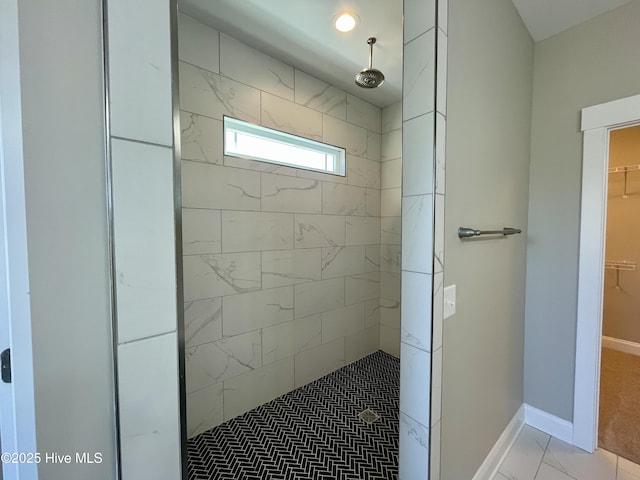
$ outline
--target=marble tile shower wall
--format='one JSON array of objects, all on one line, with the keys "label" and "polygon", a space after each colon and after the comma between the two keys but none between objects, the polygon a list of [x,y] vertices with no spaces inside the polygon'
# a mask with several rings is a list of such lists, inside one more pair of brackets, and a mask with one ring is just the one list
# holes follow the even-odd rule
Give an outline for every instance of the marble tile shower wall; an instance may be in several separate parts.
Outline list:
[{"label": "marble tile shower wall", "polygon": [[401,190],[402,174],[402,101],[382,109],[381,191],[380,282],[380,348],[393,355],[400,357],[400,298],[401,290],[400,285],[401,263],[401,206],[402,194]]},{"label": "marble tile shower wall", "polygon": [[[399,185],[399,176],[397,151],[381,165],[382,122],[380,109],[260,52],[189,17],[181,16],[179,26],[180,88],[182,144],[183,259],[184,277],[188,436],[192,436],[322,376],[380,348],[380,259],[385,263],[384,274],[394,274],[394,282],[385,282],[391,302],[382,310],[384,318],[398,317],[399,283],[399,233],[395,217],[399,216],[399,189],[393,211],[381,205],[381,168],[389,185]],[[226,115],[347,148],[347,176],[343,177],[223,156],[222,117]],[[381,213],[385,218],[387,240],[381,256]],[[384,135],[391,136],[391,126],[386,126]]]}]

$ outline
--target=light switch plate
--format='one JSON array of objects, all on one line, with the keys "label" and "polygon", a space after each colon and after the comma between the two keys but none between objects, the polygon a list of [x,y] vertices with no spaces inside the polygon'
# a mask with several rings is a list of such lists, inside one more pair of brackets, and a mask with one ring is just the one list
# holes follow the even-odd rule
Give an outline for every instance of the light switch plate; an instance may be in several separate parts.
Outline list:
[{"label": "light switch plate", "polygon": [[456,285],[451,285],[444,288],[444,299],[443,318],[445,319],[455,314],[456,312]]}]

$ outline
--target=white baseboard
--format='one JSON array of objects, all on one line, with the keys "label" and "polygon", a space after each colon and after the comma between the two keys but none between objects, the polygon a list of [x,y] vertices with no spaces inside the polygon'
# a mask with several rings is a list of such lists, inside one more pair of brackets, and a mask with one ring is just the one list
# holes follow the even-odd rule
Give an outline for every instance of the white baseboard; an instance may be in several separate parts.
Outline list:
[{"label": "white baseboard", "polygon": [[573,424],[570,422],[555,416],[536,408],[526,404],[524,404],[524,422],[528,425],[544,432],[554,437],[571,444],[573,443]]},{"label": "white baseboard", "polygon": [[640,356],[640,344],[633,342],[612,337],[602,336],[602,346],[638,356]]},{"label": "white baseboard", "polygon": [[524,425],[525,421],[525,405],[522,405],[515,414],[503,432],[498,439],[495,444],[474,476],[472,480],[488,480],[492,479],[517,437]]}]

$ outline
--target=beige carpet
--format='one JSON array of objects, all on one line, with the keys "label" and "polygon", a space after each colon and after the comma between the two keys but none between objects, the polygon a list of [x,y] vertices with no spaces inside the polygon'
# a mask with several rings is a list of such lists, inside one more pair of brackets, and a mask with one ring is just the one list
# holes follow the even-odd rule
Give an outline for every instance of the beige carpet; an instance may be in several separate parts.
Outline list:
[{"label": "beige carpet", "polygon": [[599,446],[636,463],[640,463],[640,357],[608,348],[602,348],[602,355],[600,390],[599,430]]}]

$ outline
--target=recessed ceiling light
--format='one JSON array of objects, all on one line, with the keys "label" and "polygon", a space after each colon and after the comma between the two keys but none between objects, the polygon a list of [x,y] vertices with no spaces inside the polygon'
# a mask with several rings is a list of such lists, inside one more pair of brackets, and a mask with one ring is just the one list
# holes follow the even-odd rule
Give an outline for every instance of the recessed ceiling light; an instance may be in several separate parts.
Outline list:
[{"label": "recessed ceiling light", "polygon": [[358,25],[359,19],[357,15],[353,12],[349,11],[346,11],[339,14],[335,17],[334,22],[336,29],[342,32],[348,32],[352,30]]}]

